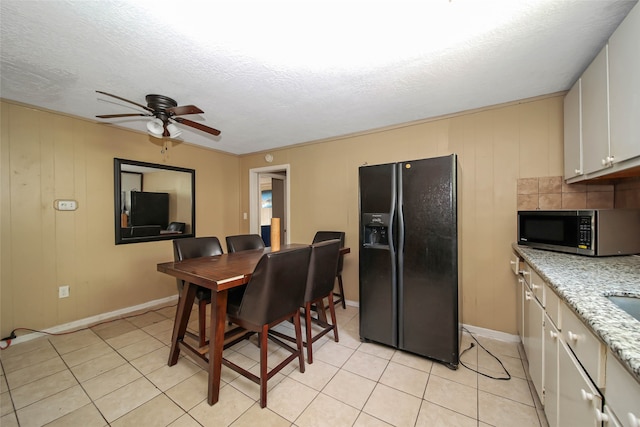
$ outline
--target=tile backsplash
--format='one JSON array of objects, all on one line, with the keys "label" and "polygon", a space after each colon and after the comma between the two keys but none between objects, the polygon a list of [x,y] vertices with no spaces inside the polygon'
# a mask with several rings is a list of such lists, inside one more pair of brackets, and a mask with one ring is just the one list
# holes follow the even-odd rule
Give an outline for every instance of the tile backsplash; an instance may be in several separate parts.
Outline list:
[{"label": "tile backsplash", "polygon": [[561,176],[552,177],[524,178],[518,179],[517,188],[517,198],[518,210],[526,210],[585,209],[640,208],[640,178],[630,178],[621,180],[613,184],[566,184]]}]

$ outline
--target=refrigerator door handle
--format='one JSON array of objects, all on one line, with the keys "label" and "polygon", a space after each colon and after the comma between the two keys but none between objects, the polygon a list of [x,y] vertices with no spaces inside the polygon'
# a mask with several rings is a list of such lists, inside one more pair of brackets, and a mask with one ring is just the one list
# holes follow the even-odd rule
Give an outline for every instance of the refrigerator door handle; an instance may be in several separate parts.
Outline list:
[{"label": "refrigerator door handle", "polygon": [[[397,225],[398,233],[397,240],[398,242],[396,260],[397,258],[397,271],[396,275],[397,291],[397,300],[395,303],[399,314],[404,312],[403,304],[404,298],[403,294],[404,286],[403,280],[404,262],[404,250],[405,230],[403,204],[403,163],[398,163],[396,173],[396,186],[395,203],[397,207],[398,214],[395,222]],[[398,343],[401,349],[404,347],[404,316],[399,315],[397,324],[398,328]]]},{"label": "refrigerator door handle", "polygon": [[389,219],[390,223],[388,227],[388,242],[391,259],[395,258],[397,249],[396,247],[395,230],[397,222],[397,190],[396,173],[394,168],[391,180],[391,202]]},{"label": "refrigerator door handle", "polygon": [[[391,311],[393,319],[399,319],[399,308],[398,304],[399,298],[397,290],[398,288],[398,271],[401,271],[397,259],[397,255],[398,249],[395,234],[395,230],[398,223],[398,214],[397,210],[398,206],[398,193],[397,172],[398,164],[393,165],[391,180],[392,182],[391,207],[389,233],[389,254],[391,258],[391,267],[392,287],[394,290],[391,294]],[[398,325],[396,322],[396,328],[392,332],[392,342],[398,344]]]}]

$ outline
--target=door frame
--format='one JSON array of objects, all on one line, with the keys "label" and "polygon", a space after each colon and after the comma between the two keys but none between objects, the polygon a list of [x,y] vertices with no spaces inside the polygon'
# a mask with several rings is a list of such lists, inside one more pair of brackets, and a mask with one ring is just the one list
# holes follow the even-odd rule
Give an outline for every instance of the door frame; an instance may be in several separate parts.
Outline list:
[{"label": "door frame", "polygon": [[260,234],[260,200],[259,175],[263,173],[285,172],[285,202],[286,220],[284,225],[285,233],[285,244],[290,243],[290,180],[290,164],[284,164],[282,165],[275,165],[257,168],[253,168],[249,170],[249,193],[250,200],[249,207],[250,233],[255,234]]}]

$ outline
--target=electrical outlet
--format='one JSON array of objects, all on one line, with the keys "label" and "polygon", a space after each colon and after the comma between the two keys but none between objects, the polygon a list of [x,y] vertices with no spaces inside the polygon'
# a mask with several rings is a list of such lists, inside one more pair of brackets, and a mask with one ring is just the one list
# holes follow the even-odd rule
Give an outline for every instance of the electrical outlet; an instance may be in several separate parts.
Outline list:
[{"label": "electrical outlet", "polygon": [[67,285],[63,286],[60,286],[59,289],[59,298],[65,298],[69,297],[69,286]]},{"label": "electrical outlet", "polygon": [[55,200],[54,204],[54,208],[57,210],[62,211],[73,211],[77,209],[77,204],[75,200]]}]

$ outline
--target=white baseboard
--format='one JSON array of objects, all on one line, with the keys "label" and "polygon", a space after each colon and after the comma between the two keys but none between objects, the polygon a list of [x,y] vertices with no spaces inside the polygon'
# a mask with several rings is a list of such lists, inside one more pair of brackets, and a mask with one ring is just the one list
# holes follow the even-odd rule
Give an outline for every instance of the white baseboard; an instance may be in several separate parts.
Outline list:
[{"label": "white baseboard", "polygon": [[[47,334],[45,333],[61,333],[95,324],[102,321],[118,318],[131,313],[149,308],[171,303],[177,302],[178,295],[168,297],[156,300],[130,307],[102,314],[60,325],[44,330],[43,333],[37,332],[24,335],[18,337],[12,341],[12,345],[31,340]],[[519,336],[466,324],[462,326],[474,335],[489,338],[507,342],[520,342]],[[359,308],[359,302],[349,300],[345,300],[346,306]]]},{"label": "white baseboard", "polygon": [[479,327],[471,325],[463,324],[463,327],[473,334],[477,336],[508,342],[513,342],[517,343],[521,341],[518,335],[514,335],[494,330]]},{"label": "white baseboard", "polygon": [[60,325],[38,332],[26,334],[13,339],[11,345],[13,345],[32,340],[39,337],[49,334],[66,332],[85,327],[107,320],[115,319],[134,312],[171,303],[177,303],[178,295],[176,295],[148,302],[134,306],[102,314]]}]

